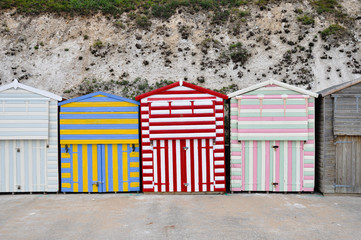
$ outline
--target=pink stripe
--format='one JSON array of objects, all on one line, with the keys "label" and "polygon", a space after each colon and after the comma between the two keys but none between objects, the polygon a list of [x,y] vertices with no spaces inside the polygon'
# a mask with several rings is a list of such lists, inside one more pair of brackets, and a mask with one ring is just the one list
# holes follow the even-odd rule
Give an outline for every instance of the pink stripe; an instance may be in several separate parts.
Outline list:
[{"label": "pink stripe", "polygon": [[241,152],[236,152],[232,151],[231,156],[241,156]]},{"label": "pink stripe", "polygon": [[314,164],[304,164],[304,167],[307,168],[314,168]]},{"label": "pink stripe", "polygon": [[303,191],[303,186],[304,185],[303,176],[304,166],[303,162],[304,152],[303,148],[304,150],[304,144],[302,140],[300,143],[301,144],[300,159],[300,181],[301,179],[300,186],[300,191]]},{"label": "pink stripe", "polygon": [[[277,148],[276,153],[276,160],[275,158],[276,164],[276,182],[279,183],[280,181],[280,151],[279,149],[281,148]],[[280,141],[275,141],[276,146],[280,146]],[[274,190],[279,191],[279,185],[280,184],[276,185],[276,189]]]},{"label": "pink stripe", "polygon": [[308,115],[308,119],[314,119],[314,115]]},{"label": "pink stripe", "polygon": [[234,144],[238,144],[239,143],[238,140],[231,140],[231,143]]},{"label": "pink stripe", "polygon": [[292,141],[288,141],[288,182],[287,180],[288,186],[288,191],[292,191],[292,149],[293,151],[292,145]]},{"label": "pink stripe", "polygon": [[277,87],[277,85],[274,85],[270,84],[263,87],[269,88],[272,87]]},{"label": "pink stripe", "polygon": [[[272,109],[284,109],[284,105],[262,105],[262,107],[259,105],[241,105],[240,109]],[[305,109],[305,105],[286,105],[286,109]]]},{"label": "pink stripe", "polygon": [[232,188],[231,191],[242,191],[242,188]]},{"label": "pink stripe", "polygon": [[240,164],[231,164],[231,167],[234,168],[240,168],[243,166]]},{"label": "pink stripe", "polygon": [[313,192],[314,190],[314,188],[303,188],[303,191],[307,192],[305,191],[309,192]]},{"label": "pink stripe", "polygon": [[307,128],[305,129],[238,129],[238,133],[308,133],[308,129]]},{"label": "pink stripe", "polygon": [[233,120],[237,120],[237,116],[231,116],[232,121]]},{"label": "pink stripe", "polygon": [[314,103],[313,102],[309,102],[308,105],[310,107],[314,107]]},{"label": "pink stripe", "polygon": [[314,156],[314,152],[304,152],[304,155],[307,156]]},{"label": "pink stripe", "polygon": [[270,148],[271,150],[270,145],[270,141],[266,141],[265,145],[266,149],[265,158],[266,156],[266,167],[265,171],[266,175],[266,184],[265,182],[266,187],[266,191],[269,191],[270,181],[269,183],[270,173]]},{"label": "pink stripe", "polygon": [[304,179],[307,180],[314,180],[314,176],[305,176]]},{"label": "pink stripe", "polygon": [[[238,120],[241,121],[307,121],[308,119],[308,117],[238,117]],[[233,119],[237,120],[237,116],[233,116],[235,117],[231,119]]]},{"label": "pink stripe", "polygon": [[257,190],[257,162],[258,158],[257,153],[258,141],[253,141],[253,189],[254,191]]},{"label": "pink stripe", "polygon": [[313,140],[308,140],[307,139],[306,144],[314,144],[316,142]]},{"label": "pink stripe", "polygon": [[240,176],[232,176],[231,179],[234,180],[240,180],[243,178]]},{"label": "pink stripe", "polygon": [[[265,95],[264,94],[263,99],[282,99],[282,95]],[[261,98],[257,95],[243,95],[242,94],[241,99],[258,99]],[[300,99],[298,98],[304,99],[304,95],[287,95],[287,99]],[[237,96],[236,99],[238,99]]]},{"label": "pink stripe", "polygon": [[244,191],[245,189],[245,143],[243,140],[242,145],[242,187]]},{"label": "pink stripe", "polygon": [[238,106],[238,104],[236,103],[232,103],[231,106],[231,108],[237,108]]}]

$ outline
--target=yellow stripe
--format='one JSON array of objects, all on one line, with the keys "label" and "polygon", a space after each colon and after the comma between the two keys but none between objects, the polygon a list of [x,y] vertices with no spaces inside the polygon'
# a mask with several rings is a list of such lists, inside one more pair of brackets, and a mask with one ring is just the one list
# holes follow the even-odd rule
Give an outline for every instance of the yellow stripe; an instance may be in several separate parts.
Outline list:
[{"label": "yellow stripe", "polygon": [[78,144],[74,144],[73,146],[73,150],[74,154],[76,152],[78,152]]},{"label": "yellow stripe", "polygon": [[65,144],[61,144],[61,148],[65,148]]},{"label": "yellow stripe", "polygon": [[[98,181],[97,170],[98,161],[97,156],[97,145],[93,144],[92,147],[92,168],[93,182],[94,182]],[[93,192],[98,192],[98,186],[95,184],[93,184]]]},{"label": "yellow stripe", "polygon": [[[73,183],[74,181],[73,186],[73,190],[74,192],[78,192],[79,191],[78,188],[78,181],[79,177],[78,166],[78,153],[73,153]],[[73,145],[73,151],[76,147],[76,151],[78,146],[77,145]]]},{"label": "yellow stripe", "polygon": [[134,106],[138,106],[137,104],[126,102],[71,102],[73,103],[69,103],[62,106],[63,108],[66,107],[125,107]]},{"label": "yellow stripe", "polygon": [[139,167],[139,162],[131,162],[130,165],[130,167]]},{"label": "yellow stripe", "polygon": [[130,157],[139,157],[139,152],[131,152],[130,155]]},{"label": "yellow stripe", "polygon": [[69,183],[62,183],[62,187],[65,188],[71,188],[71,184]]},{"label": "yellow stripe", "polygon": [[70,153],[61,153],[61,158],[70,158]]},{"label": "yellow stripe", "polygon": [[73,191],[75,192],[79,192],[78,188],[79,188],[78,184],[79,185],[78,183],[73,183]]},{"label": "yellow stripe", "polygon": [[127,139],[111,140],[106,139],[102,140],[60,140],[61,143],[68,144],[134,144],[139,142],[139,140],[137,139]]},{"label": "yellow stripe", "polygon": [[[128,191],[128,172],[127,161],[128,163],[127,154],[128,154],[127,152],[123,152],[122,155],[123,172],[123,191]],[[122,148],[123,151],[126,151],[127,149],[127,145],[124,144]]]},{"label": "yellow stripe", "polygon": [[138,119],[60,119],[60,124],[138,124]]},{"label": "yellow stripe", "polygon": [[83,192],[88,192],[88,165],[87,161],[88,155],[87,146],[88,145],[84,144],[82,146],[82,153],[83,175]]},{"label": "yellow stripe", "polygon": [[138,114],[138,112],[60,112],[60,114],[67,114],[65,115],[70,114]]},{"label": "yellow stripe", "polygon": [[63,178],[71,178],[71,174],[69,173],[62,173],[61,176]]},{"label": "yellow stripe", "polygon": [[109,190],[109,181],[108,174],[109,176],[108,169],[108,145],[105,145],[105,173],[106,177],[105,175],[106,188],[106,192],[110,191]]},{"label": "yellow stripe", "polygon": [[130,175],[130,177],[139,177],[139,172],[131,172]]},{"label": "yellow stripe", "polygon": [[61,163],[61,168],[70,168],[71,166],[71,164],[69,163]]},{"label": "yellow stripe", "polygon": [[103,95],[95,95],[97,96],[92,96],[95,97],[107,97]]},{"label": "yellow stripe", "polygon": [[82,130],[76,129],[78,130],[73,129],[75,130],[60,130],[60,134],[65,135],[82,134],[86,135],[84,134],[138,134],[138,129],[105,129],[93,130],[95,129],[87,130]]},{"label": "yellow stripe", "polygon": [[118,170],[118,149],[116,144],[113,144],[112,147],[112,152],[113,160],[112,158],[113,164],[113,182],[114,190],[115,192],[119,191],[119,187]]},{"label": "yellow stripe", "polygon": [[130,187],[139,187],[139,182],[132,182],[131,184],[130,182]]}]

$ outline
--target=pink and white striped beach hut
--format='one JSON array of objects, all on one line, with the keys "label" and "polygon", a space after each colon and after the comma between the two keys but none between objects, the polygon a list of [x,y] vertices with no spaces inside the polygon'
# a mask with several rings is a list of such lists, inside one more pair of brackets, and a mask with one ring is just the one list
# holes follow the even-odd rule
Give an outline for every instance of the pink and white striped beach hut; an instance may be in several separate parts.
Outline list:
[{"label": "pink and white striped beach hut", "polygon": [[229,98],[225,95],[186,82],[180,81],[135,97],[141,103],[142,175],[144,192],[226,192],[225,163],[224,120],[224,100]]},{"label": "pink and white striped beach hut", "polygon": [[270,80],[235,92],[228,95],[231,99],[231,191],[258,191],[291,192],[313,192],[315,175],[314,104],[318,94],[274,80]]}]

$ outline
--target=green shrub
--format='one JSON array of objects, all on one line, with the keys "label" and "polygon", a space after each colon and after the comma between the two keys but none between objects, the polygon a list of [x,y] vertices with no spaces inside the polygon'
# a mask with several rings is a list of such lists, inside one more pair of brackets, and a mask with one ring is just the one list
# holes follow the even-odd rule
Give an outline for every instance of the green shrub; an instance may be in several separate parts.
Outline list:
[{"label": "green shrub", "polygon": [[298,16],[297,20],[303,24],[304,25],[309,25],[314,24],[314,19],[310,16],[306,14],[302,16]]},{"label": "green shrub", "polygon": [[337,7],[341,7],[340,6],[337,1],[338,0],[316,0],[312,2],[312,4],[315,8],[318,14],[319,13],[330,13],[335,11]]},{"label": "green shrub", "polygon": [[229,48],[230,53],[230,57],[234,63],[240,62],[242,65],[248,60],[249,56],[248,50],[243,47],[242,43],[238,42],[237,43],[230,45]]},{"label": "green shrub", "polygon": [[227,10],[223,10],[225,11],[219,10],[221,11],[216,11],[212,18],[212,24],[220,24],[225,23],[228,19],[230,15],[230,12]]},{"label": "green shrub", "polygon": [[96,48],[100,48],[104,47],[104,45],[102,41],[98,39],[93,43],[93,47]]},{"label": "green shrub", "polygon": [[322,31],[321,30],[321,34],[320,32],[322,38],[324,39],[329,36],[332,35],[338,34],[339,35],[346,32],[346,29],[343,27],[337,24],[333,24],[331,25],[327,28]]},{"label": "green shrub", "polygon": [[148,29],[152,24],[150,20],[149,20],[147,16],[141,15],[139,16],[137,16],[136,21],[136,25],[141,28],[146,29]]}]

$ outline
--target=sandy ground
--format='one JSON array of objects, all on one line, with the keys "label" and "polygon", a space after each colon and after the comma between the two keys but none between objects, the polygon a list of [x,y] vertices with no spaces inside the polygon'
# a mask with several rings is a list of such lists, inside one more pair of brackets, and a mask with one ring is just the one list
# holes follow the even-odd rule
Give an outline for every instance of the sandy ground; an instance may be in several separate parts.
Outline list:
[{"label": "sandy ground", "polygon": [[244,194],[222,195],[155,195],[133,194],[63,194],[55,195],[0,195],[0,239],[143,239],[361,239],[361,197],[322,196],[317,194]]}]

